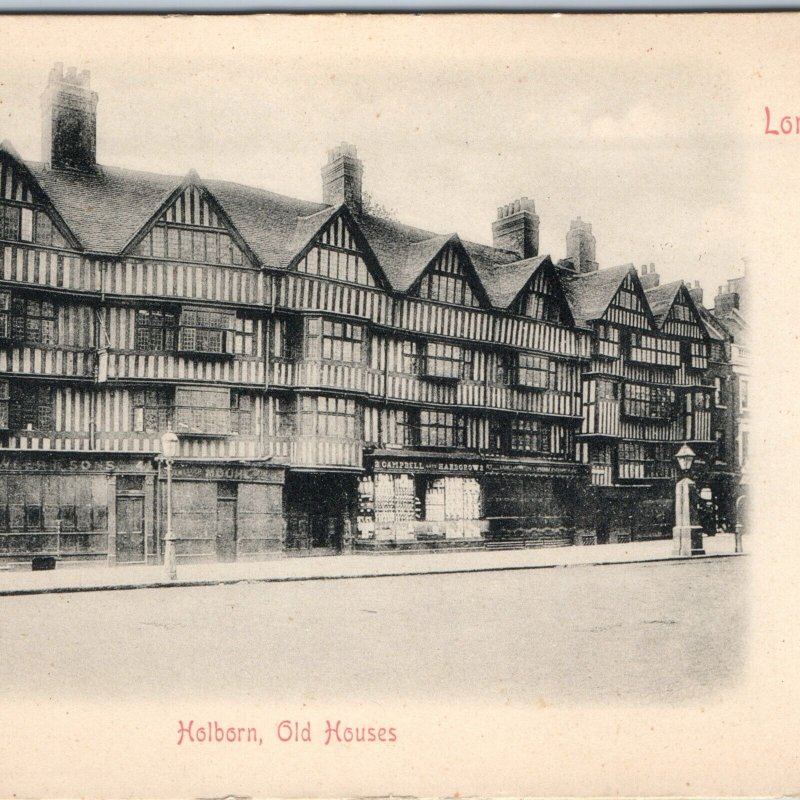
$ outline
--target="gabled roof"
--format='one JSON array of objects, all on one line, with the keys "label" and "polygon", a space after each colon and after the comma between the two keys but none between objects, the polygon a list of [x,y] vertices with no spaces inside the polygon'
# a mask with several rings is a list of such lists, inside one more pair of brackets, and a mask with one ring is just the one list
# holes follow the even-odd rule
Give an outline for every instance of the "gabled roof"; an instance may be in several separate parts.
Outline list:
[{"label": "gabled roof", "polygon": [[[304,201],[231,182],[208,180],[205,184],[262,264],[266,266],[286,267],[296,253],[289,253],[288,245],[301,235],[300,230],[305,228],[306,223],[302,223],[298,229],[298,217],[310,217],[324,211],[330,211],[332,215],[337,209],[324,204]],[[313,221],[308,221],[308,229],[313,228]],[[310,239],[317,231],[311,231]],[[317,229],[323,225],[323,220]]]},{"label": "gabled roof", "polygon": [[620,287],[629,274],[637,275],[632,263],[619,266],[584,274],[574,274],[567,270],[559,270],[559,277],[576,324],[585,326],[590,322],[602,318]]},{"label": "gabled roof", "polygon": [[487,260],[482,263],[479,272],[489,295],[492,305],[499,308],[508,308],[514,301],[542,264],[551,260],[547,254],[509,262]]},{"label": "gabled roof", "polygon": [[50,169],[47,165],[36,162],[24,162],[83,247],[88,251],[112,254],[119,254],[128,242],[148,223],[154,213],[182,183],[183,178],[100,166],[96,172],[86,173],[70,170]]},{"label": "gabled roof", "polygon": [[718,319],[701,305],[697,304],[697,309],[707,334],[712,339],[719,341],[726,341],[733,338],[722,322]]},{"label": "gabled roof", "polygon": [[646,296],[652,312],[659,328],[663,327],[663,325],[671,309],[680,290],[683,286],[683,281],[679,280],[651,288],[645,291]]}]

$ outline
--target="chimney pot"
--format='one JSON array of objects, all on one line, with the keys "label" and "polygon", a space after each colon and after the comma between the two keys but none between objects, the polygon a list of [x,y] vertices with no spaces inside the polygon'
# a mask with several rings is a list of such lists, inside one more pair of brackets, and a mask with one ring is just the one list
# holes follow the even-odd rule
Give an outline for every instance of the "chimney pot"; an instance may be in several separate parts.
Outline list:
[{"label": "chimney pot", "polygon": [[56,62],[50,71],[48,83],[42,96],[42,160],[56,168],[92,171],[96,170],[96,110],[99,95],[89,90],[90,72],[84,69],[79,76],[75,67],[69,67],[65,74],[62,62]]},{"label": "chimney pot", "polygon": [[599,266],[596,260],[596,240],[592,232],[591,224],[583,221],[580,216],[571,222],[570,228],[566,236],[567,257],[575,264],[575,269],[580,273],[588,273],[597,271]]},{"label": "chimney pot", "polygon": [[335,205],[346,204],[354,214],[358,215],[362,213],[363,200],[362,191],[363,163],[357,157],[357,150],[355,146],[343,141],[339,146],[333,148],[328,151],[328,162],[322,167],[323,193],[323,202],[328,205]]},{"label": "chimney pot", "polygon": [[530,258],[538,254],[539,238],[539,218],[534,212],[534,203],[525,196],[498,208],[498,219],[492,223],[493,241],[495,248],[507,250],[516,253],[520,259]]}]

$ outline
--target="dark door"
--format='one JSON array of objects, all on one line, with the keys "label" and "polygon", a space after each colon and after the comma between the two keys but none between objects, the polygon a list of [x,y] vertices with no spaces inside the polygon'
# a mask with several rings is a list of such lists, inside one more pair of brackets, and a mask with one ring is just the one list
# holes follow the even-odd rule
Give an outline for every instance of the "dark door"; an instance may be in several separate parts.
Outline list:
[{"label": "dark door", "polygon": [[116,521],[117,525],[116,542],[116,559],[118,563],[143,563],[145,559],[144,514],[144,497],[122,497],[118,496],[116,503]]},{"label": "dark door", "polygon": [[219,498],[217,502],[216,549],[218,561],[235,561],[237,553],[236,538],[236,500]]}]

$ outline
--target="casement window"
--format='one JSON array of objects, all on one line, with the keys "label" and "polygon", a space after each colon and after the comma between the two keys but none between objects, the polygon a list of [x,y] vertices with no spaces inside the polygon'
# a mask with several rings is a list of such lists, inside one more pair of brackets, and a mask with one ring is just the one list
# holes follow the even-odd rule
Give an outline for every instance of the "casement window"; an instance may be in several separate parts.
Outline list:
[{"label": "casement window", "polygon": [[705,369],[708,365],[708,349],[705,342],[691,342],[690,349],[690,366],[694,369]]},{"label": "casement window", "polygon": [[709,356],[711,361],[721,362],[725,362],[725,351],[724,344],[720,342],[711,342]]},{"label": "casement window", "polygon": [[362,257],[358,253],[329,248],[317,247],[311,249],[304,258],[299,261],[297,267],[298,271],[314,275],[319,275],[334,280],[365,285],[375,285]]},{"label": "casement window", "polygon": [[251,356],[256,355],[255,328],[255,321],[251,318],[237,315],[234,327],[234,353],[238,355]]},{"label": "casement window", "polygon": [[397,438],[398,442],[401,446],[408,447],[420,447],[420,409],[401,409],[396,412]]},{"label": "casement window", "polygon": [[740,411],[746,411],[749,407],[749,392],[748,381],[742,378],[739,378],[739,399]]},{"label": "casement window", "polygon": [[726,384],[726,380],[722,377],[716,376],[718,377],[714,377],[714,395],[715,407],[720,408],[725,407],[727,403]]},{"label": "casement window", "polygon": [[711,408],[711,397],[709,394],[702,392],[697,392],[694,396],[694,407],[696,411],[709,411]]},{"label": "casement window", "polygon": [[56,312],[54,304],[48,300],[35,299],[12,295],[10,303],[11,338],[19,342],[30,344],[39,344],[52,345],[57,343]]},{"label": "casement window", "polygon": [[446,411],[441,411],[424,409],[419,411],[419,439],[421,447],[445,447],[462,448],[466,447],[466,419],[461,415]]},{"label": "casement window", "polygon": [[360,427],[358,417],[358,409],[353,399],[322,396],[312,397],[302,397],[303,431],[314,435],[352,439],[358,438],[360,434]]},{"label": "casement window", "polygon": [[613,381],[603,380],[597,380],[596,383],[595,394],[596,400],[600,401],[613,400],[615,401],[619,399],[619,384]]},{"label": "casement window", "polygon": [[38,244],[54,247],[66,247],[66,241],[57,227],[53,224],[51,219],[47,213],[40,211],[35,211],[35,230],[34,241]]},{"label": "casement window", "polygon": [[558,323],[561,318],[561,310],[559,304],[555,298],[546,293],[533,290],[528,293],[523,308],[523,314],[529,317],[547,322]]},{"label": "casement window", "polygon": [[327,360],[350,363],[362,363],[364,354],[364,331],[363,326],[354,324],[323,319],[322,324],[322,359]]},{"label": "casement window", "polygon": [[273,358],[285,361],[294,361],[302,357],[303,351],[303,320],[300,316],[287,319],[276,319],[273,327],[270,345]]},{"label": "casement window", "polygon": [[426,377],[442,380],[455,381],[470,378],[472,373],[472,351],[458,345],[440,342],[428,342],[425,348],[424,373]]},{"label": "casement window", "polygon": [[404,340],[398,348],[398,358],[394,368],[396,372],[413,375],[419,375],[423,373],[424,355],[424,348],[421,343],[415,340]]},{"label": "casement window", "polygon": [[276,435],[281,436],[293,436],[296,432],[296,402],[294,397],[279,397],[275,402]]},{"label": "casement window", "polygon": [[463,272],[458,256],[452,248],[447,248],[422,277],[419,288],[419,297],[425,299],[451,304],[475,307],[481,306]]},{"label": "casement window", "polygon": [[555,388],[556,363],[548,358],[527,353],[503,353],[498,358],[498,382],[504,385],[540,389]]},{"label": "casement window", "polygon": [[159,352],[175,350],[177,331],[177,318],[175,314],[156,310],[139,309],[136,315],[136,349],[140,351],[154,351]]},{"label": "casement window", "polygon": [[199,309],[182,309],[180,319],[178,349],[183,352],[188,352],[210,354],[227,354],[232,351],[233,343],[231,333],[234,326],[235,314],[226,312],[218,312]]},{"label": "casement window", "polygon": [[226,435],[231,433],[231,412],[232,402],[230,389],[176,387],[175,392],[175,432],[179,434]]},{"label": "casement window", "polygon": [[727,442],[725,432],[724,430],[716,430],[714,435],[715,437],[715,452],[716,460],[722,462],[726,462],[728,457],[727,448]]},{"label": "casement window", "polygon": [[628,352],[630,360],[662,366],[679,367],[680,363],[681,345],[680,341],[664,338],[657,336],[635,332],[630,332]]},{"label": "casement window", "polygon": [[9,427],[9,410],[10,388],[8,379],[0,379],[0,430],[7,430]]},{"label": "casement window", "polygon": [[143,389],[134,391],[132,399],[133,421],[132,427],[135,432],[140,432],[160,434],[167,430],[174,429],[173,423],[174,417],[174,405],[172,392],[167,389]]},{"label": "casement window", "polygon": [[21,211],[20,207],[6,204],[0,204],[0,238],[8,240],[19,241],[21,230]]},{"label": "casement window", "polygon": [[551,426],[541,420],[517,417],[511,420],[509,448],[512,453],[546,453],[551,451]]},{"label": "casement window", "polygon": [[155,226],[144,237],[137,246],[136,252],[139,256],[205,263],[242,265],[245,261],[243,253],[227,233],[219,231],[210,231],[206,228],[200,229],[180,226],[159,224]]},{"label": "casement window", "polygon": [[691,309],[687,306],[679,304],[676,304],[672,307],[670,315],[672,319],[684,322],[693,322],[694,318]]},{"label": "casement window", "polygon": [[253,396],[244,392],[232,391],[230,394],[230,433],[246,436],[252,435],[254,431],[253,425],[254,411],[254,401]]},{"label": "casement window", "polygon": [[619,477],[623,479],[650,478],[671,478],[674,472],[672,445],[663,443],[621,442],[618,451],[618,461]]},{"label": "casement window", "polygon": [[628,310],[639,310],[640,305],[638,297],[634,291],[623,288],[621,288],[614,299],[614,304]]},{"label": "casement window", "polygon": [[665,420],[671,419],[676,414],[676,396],[674,390],[669,388],[650,386],[638,384],[625,384],[623,388],[623,413],[629,417]]},{"label": "casement window", "polygon": [[11,292],[0,290],[0,340],[6,340],[11,338]]},{"label": "casement window", "polygon": [[21,381],[10,384],[9,394],[9,429],[23,431],[28,430],[45,432],[54,430],[54,413],[53,390],[47,383],[41,383],[33,381]]}]

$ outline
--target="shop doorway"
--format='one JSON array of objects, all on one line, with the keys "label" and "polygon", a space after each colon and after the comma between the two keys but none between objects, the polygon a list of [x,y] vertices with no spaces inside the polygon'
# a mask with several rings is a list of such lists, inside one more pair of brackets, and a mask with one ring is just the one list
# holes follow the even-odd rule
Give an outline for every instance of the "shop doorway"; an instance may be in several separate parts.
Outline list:
[{"label": "shop doorway", "polygon": [[116,539],[116,563],[143,563],[145,559],[144,504],[144,498],[140,496],[118,496],[116,502],[116,518],[117,522]]},{"label": "shop doorway", "polygon": [[288,473],[284,488],[284,496],[287,524],[287,551],[298,555],[307,554],[320,555],[340,553],[346,548],[355,508],[357,480],[355,476],[330,473]]},{"label": "shop doorway", "polygon": [[216,550],[217,560],[223,562],[231,562],[236,560],[237,554],[237,488],[235,483],[218,483],[218,489],[216,519]]}]

